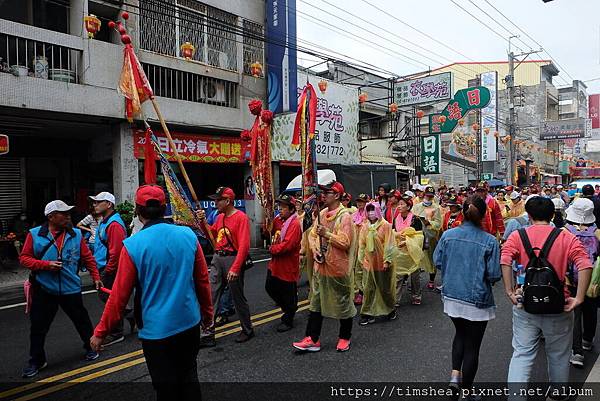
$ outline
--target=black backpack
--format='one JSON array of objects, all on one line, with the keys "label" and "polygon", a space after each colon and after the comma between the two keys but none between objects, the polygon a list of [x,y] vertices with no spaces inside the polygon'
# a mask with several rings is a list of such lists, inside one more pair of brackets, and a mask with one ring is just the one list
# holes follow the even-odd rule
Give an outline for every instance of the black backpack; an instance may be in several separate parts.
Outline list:
[{"label": "black backpack", "polygon": [[547,256],[551,248],[561,231],[560,229],[554,227],[547,239],[542,248],[533,248],[526,233],[525,229],[519,229],[518,232],[524,247],[529,257],[529,261],[526,267],[525,283],[523,287],[523,305],[526,312],[533,314],[558,314],[563,312],[565,302],[564,295],[564,283],[559,278],[554,268],[547,260]]}]

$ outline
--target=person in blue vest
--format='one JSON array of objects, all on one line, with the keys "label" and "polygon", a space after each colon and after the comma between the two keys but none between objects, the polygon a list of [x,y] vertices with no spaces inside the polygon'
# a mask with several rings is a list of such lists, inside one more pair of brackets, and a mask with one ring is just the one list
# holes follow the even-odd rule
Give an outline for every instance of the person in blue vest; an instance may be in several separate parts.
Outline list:
[{"label": "person in blue vest", "polygon": [[[119,256],[123,246],[123,242],[127,235],[126,226],[121,217],[115,210],[115,199],[114,195],[108,192],[100,192],[98,195],[89,197],[93,202],[93,206],[96,214],[102,218],[98,226],[96,236],[96,242],[94,250],[94,256],[103,282],[106,288],[111,289],[118,269]],[[124,340],[123,329],[123,320],[115,328],[114,332],[107,336],[104,346],[108,346]],[[135,323],[128,310],[127,318],[133,331]],[[102,302],[106,303],[108,296],[104,293],[98,293]]]},{"label": "person in blue vest", "polygon": [[105,339],[121,321],[134,286],[136,286],[135,308],[141,342],[146,362],[158,400],[200,399],[200,390],[197,371],[197,357],[200,346],[200,329],[211,327],[213,323],[213,309],[207,266],[202,249],[195,234],[190,228],[171,224],[164,220],[166,198],[163,189],[154,185],[144,185],[137,190],[135,198],[136,212],[144,226],[140,232],[126,240],[120,255],[119,268],[113,288],[100,321],[89,343],[96,352],[102,349]]},{"label": "person in blue vest", "polygon": [[98,354],[90,348],[89,337],[94,330],[88,313],[82,301],[81,282],[78,271],[85,264],[98,290],[102,285],[94,258],[87,246],[80,230],[72,227],[70,212],[73,207],[60,200],[54,200],[46,205],[44,212],[48,222],[29,230],[20,257],[20,264],[31,271],[29,279],[30,287],[28,301],[31,301],[29,313],[31,322],[30,333],[30,359],[28,364],[23,370],[22,376],[28,378],[37,375],[40,370],[47,366],[46,356],[44,348],[45,339],[59,306],[64,311],[74,324],[86,350],[85,359],[91,361],[98,358]]}]

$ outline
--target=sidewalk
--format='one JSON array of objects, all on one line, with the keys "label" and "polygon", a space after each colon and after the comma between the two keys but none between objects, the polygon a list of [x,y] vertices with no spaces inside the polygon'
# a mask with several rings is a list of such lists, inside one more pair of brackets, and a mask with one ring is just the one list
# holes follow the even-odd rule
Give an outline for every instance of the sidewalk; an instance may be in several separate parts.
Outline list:
[{"label": "sidewalk", "polygon": [[[13,263],[6,269],[0,269],[0,306],[24,302],[23,284],[29,275],[29,270],[23,268],[17,263]],[[271,257],[267,250],[260,248],[251,248],[250,255],[254,261],[262,261]],[[80,275],[82,280],[83,291],[93,289],[93,284],[90,276],[86,271]],[[212,255],[206,255],[207,261],[211,261]]]}]

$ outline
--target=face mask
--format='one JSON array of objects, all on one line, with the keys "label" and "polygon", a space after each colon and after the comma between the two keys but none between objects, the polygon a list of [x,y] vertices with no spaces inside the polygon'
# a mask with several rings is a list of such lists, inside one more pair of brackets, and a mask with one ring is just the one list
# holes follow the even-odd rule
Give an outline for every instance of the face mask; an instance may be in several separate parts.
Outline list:
[{"label": "face mask", "polygon": [[432,205],[432,201],[428,200],[425,200],[421,203],[423,203],[423,205],[427,207]]},{"label": "face mask", "polygon": [[376,220],[377,218],[376,212],[374,211],[368,211],[367,214],[367,218],[368,216],[369,220]]}]

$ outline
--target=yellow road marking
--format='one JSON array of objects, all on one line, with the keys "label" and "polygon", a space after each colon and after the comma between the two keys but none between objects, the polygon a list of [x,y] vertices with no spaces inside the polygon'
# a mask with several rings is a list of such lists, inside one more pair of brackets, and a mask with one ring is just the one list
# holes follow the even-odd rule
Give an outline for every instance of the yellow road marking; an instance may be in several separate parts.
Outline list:
[{"label": "yellow road marking", "polygon": [[[10,389],[0,393],[0,399],[24,392],[61,380],[105,366],[130,358],[142,355],[142,349],[121,355],[105,360],[53,376],[28,384]],[[229,327],[233,327],[239,324],[239,320],[225,324],[218,328],[216,338],[218,338],[241,331],[239,327],[235,330],[230,330],[226,331]],[[275,319],[254,322],[254,320],[279,312],[281,309],[274,309],[250,317],[254,323],[259,325]],[[298,306],[308,304],[308,300],[299,301]],[[279,317],[283,314],[279,313],[275,318]],[[300,307],[299,311],[306,309]]]},{"label": "yellow road marking", "polygon": [[[87,382],[96,378],[104,376],[145,362],[145,358],[143,357],[119,365],[96,372],[62,383],[46,388],[25,396],[16,399],[13,401],[27,401],[48,395],[67,388],[77,385],[77,384]],[[258,326],[280,318],[283,314],[279,313],[277,314],[255,322],[254,325]],[[216,334],[216,338],[223,337],[241,331],[240,327]],[[306,305],[298,309],[298,312],[309,309],[309,305]]]}]

